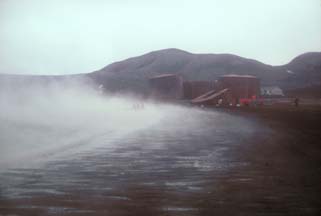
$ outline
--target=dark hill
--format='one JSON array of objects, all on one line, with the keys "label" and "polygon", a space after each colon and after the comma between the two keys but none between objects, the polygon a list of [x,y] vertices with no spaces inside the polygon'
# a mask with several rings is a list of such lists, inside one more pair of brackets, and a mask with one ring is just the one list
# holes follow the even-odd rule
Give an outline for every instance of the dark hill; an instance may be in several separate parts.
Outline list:
[{"label": "dark hill", "polygon": [[[194,54],[177,49],[165,49],[148,53],[144,55],[113,63],[97,71],[91,73],[78,75],[68,76],[69,77],[84,77],[89,78],[94,81],[97,85],[103,84],[105,88],[110,91],[129,91],[139,93],[148,93],[148,78],[165,73],[172,73],[181,75],[186,80],[215,80],[220,76],[226,74],[246,74],[258,76],[260,78],[263,85],[277,85],[287,90],[310,88],[313,86],[321,85],[321,52],[316,52],[306,53],[295,58],[288,64],[281,66],[271,66],[252,59],[249,59],[230,54]],[[62,79],[61,77],[53,76],[38,76],[43,80]],[[34,75],[31,80],[37,79]]]},{"label": "dark hill", "polygon": [[282,83],[283,87],[292,89],[295,88],[309,88],[312,86],[320,85],[321,83],[321,53],[319,52],[312,52],[310,53],[306,53],[299,56],[295,58],[289,63],[282,67],[291,75],[286,78],[287,79],[282,80]]},{"label": "dark hill", "polygon": [[321,60],[321,53],[309,53],[299,56],[286,65],[280,66],[273,66],[265,64],[255,60],[243,58],[232,54],[194,54],[184,51],[176,49],[167,49],[156,51],[137,57],[114,63],[98,71],[92,73],[88,75],[97,82],[102,84],[107,88],[113,91],[128,89],[133,89],[136,91],[146,91],[148,88],[147,78],[165,73],[172,73],[182,75],[185,80],[216,80],[220,75],[229,74],[248,74],[258,76],[264,85],[277,85],[287,89],[302,88],[321,83],[321,74],[320,70]]}]

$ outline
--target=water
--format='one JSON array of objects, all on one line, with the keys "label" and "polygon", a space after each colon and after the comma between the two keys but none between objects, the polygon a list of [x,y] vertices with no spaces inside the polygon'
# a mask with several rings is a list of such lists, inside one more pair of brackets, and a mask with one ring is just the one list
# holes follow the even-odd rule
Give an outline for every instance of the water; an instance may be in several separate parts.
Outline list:
[{"label": "water", "polygon": [[175,215],[190,212],[198,213],[199,208],[193,199],[208,193],[214,182],[225,176],[228,171],[236,167],[248,166],[246,162],[238,160],[235,153],[241,144],[245,145],[255,132],[263,129],[254,121],[220,112],[175,106],[146,103],[143,109],[132,109],[134,101],[122,99],[102,99],[91,101],[99,104],[92,107],[79,108],[76,112],[70,111],[75,108],[72,104],[55,107],[54,111],[34,112],[31,107],[15,118],[2,115],[1,126],[1,164],[0,211],[22,214],[39,214],[43,215],[103,214],[107,212],[112,215],[125,215],[134,211],[142,215],[169,213]]}]

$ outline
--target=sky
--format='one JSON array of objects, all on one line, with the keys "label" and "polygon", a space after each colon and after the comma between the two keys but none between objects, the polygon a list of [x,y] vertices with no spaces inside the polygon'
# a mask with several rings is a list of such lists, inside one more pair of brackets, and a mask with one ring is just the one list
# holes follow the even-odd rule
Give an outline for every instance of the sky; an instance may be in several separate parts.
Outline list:
[{"label": "sky", "polygon": [[187,0],[0,0],[0,73],[15,74],[64,74],[85,73],[97,70],[111,63],[157,50],[169,48],[176,48],[195,53],[229,53],[258,60],[266,64],[277,65],[285,64],[298,55],[309,51],[321,51],[321,0]]}]

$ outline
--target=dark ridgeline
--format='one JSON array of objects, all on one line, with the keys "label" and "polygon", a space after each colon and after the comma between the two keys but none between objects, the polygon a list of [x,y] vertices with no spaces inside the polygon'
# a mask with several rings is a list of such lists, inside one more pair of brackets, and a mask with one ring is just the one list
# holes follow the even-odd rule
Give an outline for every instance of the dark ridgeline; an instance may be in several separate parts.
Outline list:
[{"label": "dark ridgeline", "polygon": [[255,60],[243,58],[235,55],[227,54],[194,54],[176,49],[165,49],[111,64],[102,69],[88,75],[96,81],[99,81],[111,91],[116,91],[128,89],[138,92],[147,93],[149,90],[148,79],[152,77],[167,73],[177,74],[183,77],[185,81],[213,81],[224,75],[230,74],[245,75],[250,75],[257,76],[261,81],[261,85],[272,85],[279,86],[283,89],[288,90],[308,87],[313,86],[321,85],[321,52],[307,53],[299,56],[294,59],[288,64],[281,66],[275,66],[267,65]]},{"label": "dark ridgeline", "polygon": [[[321,97],[320,89],[321,83],[321,52],[315,52],[307,53],[294,58],[290,63],[280,66],[273,66],[265,64],[255,60],[244,58],[230,54],[194,54],[176,49],[164,49],[166,50],[155,51],[144,55],[113,63],[97,71],[91,73],[65,76],[22,76],[24,81],[25,79],[33,81],[37,80],[59,80],[68,78],[88,78],[94,82],[97,86],[102,84],[107,91],[112,92],[128,92],[147,95],[150,94],[149,78],[165,74],[176,74],[180,76],[186,81],[213,81],[224,75],[231,74],[257,76],[260,80],[262,85],[279,86],[287,92],[298,94],[302,92],[308,92],[309,95]],[[196,90],[198,84],[194,83],[193,85]],[[0,75],[0,84],[4,76]],[[9,76],[12,78],[17,79],[17,76]],[[199,92],[204,92],[200,88]],[[186,88],[189,88],[187,83]]]}]

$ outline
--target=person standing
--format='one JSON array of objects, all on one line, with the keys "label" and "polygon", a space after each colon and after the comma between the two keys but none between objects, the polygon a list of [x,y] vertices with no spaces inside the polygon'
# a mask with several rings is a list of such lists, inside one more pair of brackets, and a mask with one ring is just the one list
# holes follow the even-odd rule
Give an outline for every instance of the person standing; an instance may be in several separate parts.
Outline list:
[{"label": "person standing", "polygon": [[300,106],[299,105],[299,98],[295,98],[294,101],[295,108],[296,107]]}]

